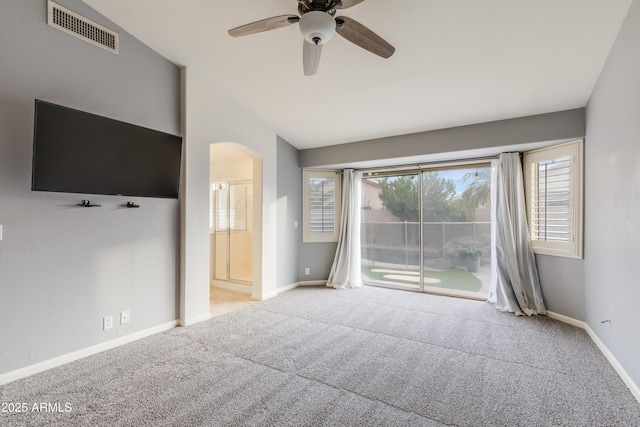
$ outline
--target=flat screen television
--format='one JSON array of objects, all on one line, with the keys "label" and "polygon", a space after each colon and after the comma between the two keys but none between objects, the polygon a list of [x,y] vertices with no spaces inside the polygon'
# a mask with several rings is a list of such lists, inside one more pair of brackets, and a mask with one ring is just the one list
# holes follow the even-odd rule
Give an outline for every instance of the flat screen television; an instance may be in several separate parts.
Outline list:
[{"label": "flat screen television", "polygon": [[163,198],[177,198],[179,189],[182,138],[177,136],[42,101],[36,99],[35,107],[32,179],[32,191],[41,191]]}]

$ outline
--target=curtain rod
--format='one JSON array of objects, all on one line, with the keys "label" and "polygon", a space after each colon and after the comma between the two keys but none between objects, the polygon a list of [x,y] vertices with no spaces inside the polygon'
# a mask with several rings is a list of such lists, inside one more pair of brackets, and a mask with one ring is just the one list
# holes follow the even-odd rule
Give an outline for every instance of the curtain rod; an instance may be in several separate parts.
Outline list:
[{"label": "curtain rod", "polygon": [[413,163],[395,166],[391,166],[367,168],[354,168],[354,171],[369,172],[386,172],[408,170],[418,170],[433,166],[440,165],[444,167],[453,166],[464,164],[475,163],[497,159],[500,155],[498,155],[479,157],[465,159],[445,161],[422,162],[418,163]]}]

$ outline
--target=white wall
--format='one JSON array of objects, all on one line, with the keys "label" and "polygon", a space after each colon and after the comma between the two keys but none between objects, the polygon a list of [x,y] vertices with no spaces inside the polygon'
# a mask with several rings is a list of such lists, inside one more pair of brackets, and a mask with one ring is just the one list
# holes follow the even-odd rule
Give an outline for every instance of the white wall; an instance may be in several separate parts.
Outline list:
[{"label": "white wall", "polygon": [[209,204],[209,149],[211,143],[226,142],[241,144],[261,158],[261,167],[254,171],[254,177],[261,176],[261,189],[257,178],[254,182],[254,194],[261,196],[258,204],[261,208],[263,230],[255,229],[254,250],[254,299],[263,299],[276,295],[276,284],[277,222],[277,160],[276,133],[251,112],[233,101],[212,81],[185,67],[182,71],[183,77],[183,97],[186,144],[183,217],[182,228],[183,257],[181,321],[186,325],[209,317],[209,230],[208,226]]},{"label": "white wall", "polygon": [[[587,133],[585,145],[585,275],[586,321],[623,366],[636,384],[640,386],[640,339],[638,309],[640,302],[640,276],[638,268],[640,256],[640,27],[640,2],[635,0],[632,5],[587,106]],[[606,319],[611,319],[610,323],[600,323]]]},{"label": "white wall", "polygon": [[[175,200],[35,192],[30,191],[34,98],[40,99],[170,133],[179,134],[179,69],[98,14],[79,0],[57,0],[60,4],[120,33],[120,54],[116,55],[46,25],[46,1],[3,1],[0,7],[0,222],[3,226],[3,239],[0,243],[0,374],[171,322],[177,319],[179,201]],[[116,321],[113,330],[102,331],[102,317],[111,314]],[[83,198],[104,206],[90,209],[75,207]],[[130,309],[131,323],[119,326],[119,312]],[[128,200],[140,203],[140,209],[121,208]]]}]

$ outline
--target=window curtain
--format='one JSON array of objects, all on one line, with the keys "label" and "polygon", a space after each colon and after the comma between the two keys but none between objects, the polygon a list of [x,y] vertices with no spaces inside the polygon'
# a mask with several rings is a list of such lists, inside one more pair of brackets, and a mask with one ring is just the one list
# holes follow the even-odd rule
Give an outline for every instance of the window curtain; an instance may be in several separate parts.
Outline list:
[{"label": "window curtain", "polygon": [[349,169],[343,170],[342,205],[339,239],[336,252],[327,283],[328,288],[345,289],[362,287],[361,266],[361,254],[360,231],[362,173]]},{"label": "window curtain", "polygon": [[530,236],[527,223],[523,176],[519,153],[502,153],[496,164],[495,230],[495,251],[496,256],[490,291],[489,302],[495,303],[497,309],[522,315],[546,314],[534,255],[530,242]]}]

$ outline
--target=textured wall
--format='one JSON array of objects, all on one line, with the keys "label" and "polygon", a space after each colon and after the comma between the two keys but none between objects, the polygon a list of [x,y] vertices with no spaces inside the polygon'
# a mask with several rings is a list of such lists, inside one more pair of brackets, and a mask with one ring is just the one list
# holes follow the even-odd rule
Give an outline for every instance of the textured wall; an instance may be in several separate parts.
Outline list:
[{"label": "textured wall", "polygon": [[[586,320],[640,387],[640,334],[638,330],[638,307],[640,299],[640,276],[638,270],[640,251],[640,96],[640,2],[634,1],[587,106],[587,134],[585,146],[586,163],[585,168],[585,280]],[[599,323],[606,319],[611,319],[610,323]]]},{"label": "textured wall", "polygon": [[[0,374],[177,319],[179,202],[174,200],[136,198],[141,209],[122,209],[121,205],[132,199],[124,197],[35,192],[30,191],[34,98],[40,99],[170,133],[179,134],[179,69],[103,18],[79,0],[59,0],[60,4],[120,33],[120,54],[116,55],[46,25],[46,1],[3,1],[0,16],[0,221],[5,228],[0,246]],[[114,315],[114,329],[102,331],[102,317]],[[74,206],[84,198],[104,207],[87,209]],[[131,323],[119,326],[119,312],[130,309]]]}]

